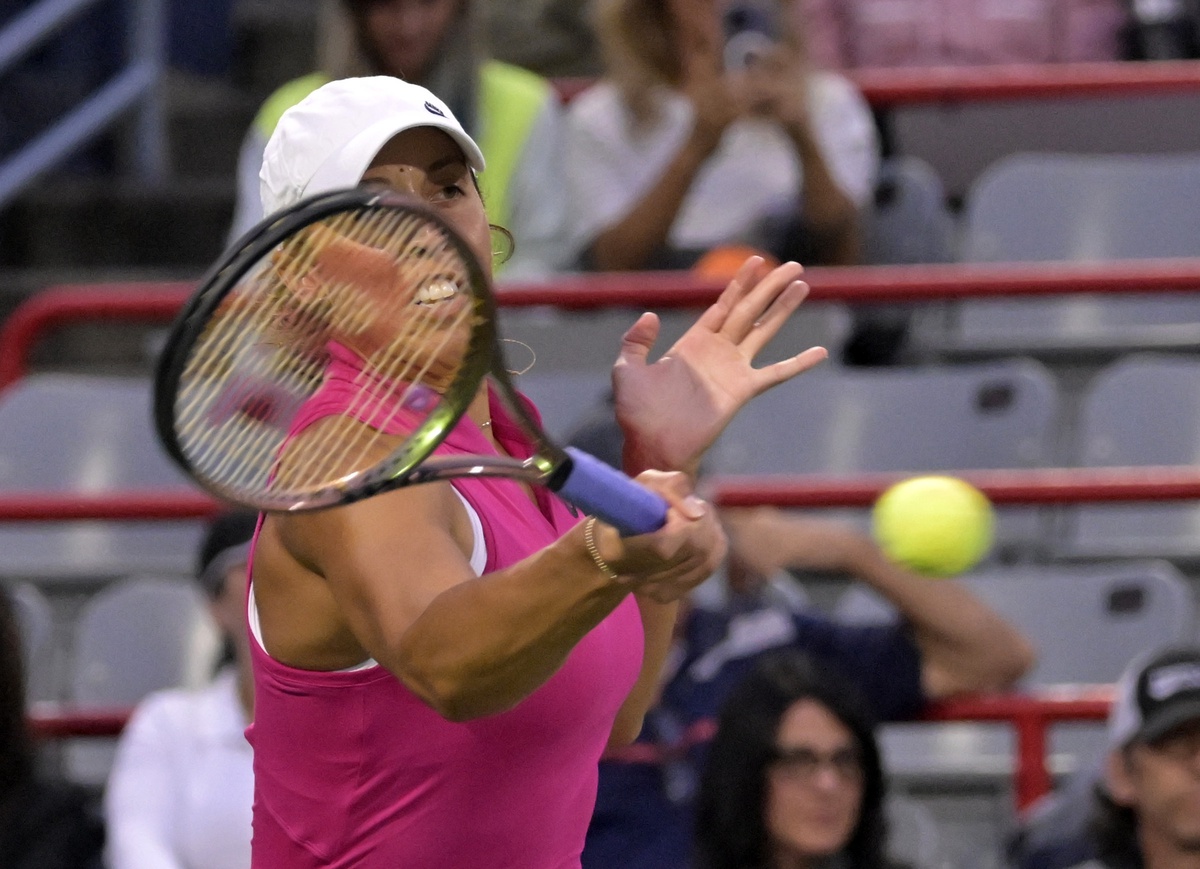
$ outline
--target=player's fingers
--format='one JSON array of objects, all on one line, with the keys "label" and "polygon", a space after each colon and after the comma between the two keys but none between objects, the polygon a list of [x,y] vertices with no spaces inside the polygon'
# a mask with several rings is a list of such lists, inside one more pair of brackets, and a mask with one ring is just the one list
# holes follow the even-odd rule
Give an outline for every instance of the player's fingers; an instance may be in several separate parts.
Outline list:
[{"label": "player's fingers", "polygon": [[638,319],[623,335],[617,365],[639,364],[644,365],[658,337],[660,326],[659,318],[653,312],[645,312]]},{"label": "player's fingers", "polygon": [[738,269],[714,304],[707,309],[697,321],[697,326],[705,328],[715,333],[722,331],[731,312],[742,296],[760,281],[766,269],[766,262],[763,257],[755,255],[747,258]]},{"label": "player's fingers", "polygon": [[[614,529],[605,525],[599,533],[603,535],[601,550],[612,553],[614,558],[604,557],[617,571],[638,576],[638,584],[670,578],[704,564],[714,569],[726,552],[727,542],[724,531],[710,507],[699,499],[690,496],[683,501],[699,515],[688,516],[675,507],[668,511],[667,521],[662,528],[650,534],[619,538]],[[659,493],[669,498],[672,492],[656,487]]]},{"label": "player's fingers", "polygon": [[660,494],[667,502],[685,518],[695,520],[703,518],[711,509],[706,502],[694,493],[690,478],[682,472],[666,472],[651,470],[639,474],[637,478],[638,482]]},{"label": "player's fingers", "polygon": [[804,268],[796,262],[788,262],[775,267],[744,293],[731,308],[721,332],[732,341],[740,344],[776,301],[793,283],[799,281]]},{"label": "player's fingers", "polygon": [[767,309],[752,325],[741,342],[742,351],[752,360],[771,341],[808,295],[810,287],[805,282],[797,280],[789,284],[774,300]]},{"label": "player's fingers", "polygon": [[720,560],[713,561],[707,558],[695,557],[661,572],[648,579],[640,586],[639,591],[646,594],[660,603],[669,603],[685,596],[694,588],[708,578],[719,565]]},{"label": "player's fingers", "polygon": [[757,395],[814,367],[828,358],[828,351],[825,347],[816,346],[808,349],[797,355],[756,370],[754,381],[755,386],[754,395]]}]

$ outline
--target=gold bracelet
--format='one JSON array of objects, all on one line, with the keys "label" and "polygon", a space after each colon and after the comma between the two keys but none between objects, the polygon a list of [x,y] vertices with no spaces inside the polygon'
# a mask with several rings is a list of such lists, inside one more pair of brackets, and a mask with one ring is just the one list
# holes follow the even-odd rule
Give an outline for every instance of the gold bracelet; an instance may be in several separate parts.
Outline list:
[{"label": "gold bracelet", "polygon": [[596,567],[610,580],[618,580],[619,576],[601,556],[595,541],[594,530],[597,520],[595,516],[591,516],[584,523],[584,538],[585,546]]}]

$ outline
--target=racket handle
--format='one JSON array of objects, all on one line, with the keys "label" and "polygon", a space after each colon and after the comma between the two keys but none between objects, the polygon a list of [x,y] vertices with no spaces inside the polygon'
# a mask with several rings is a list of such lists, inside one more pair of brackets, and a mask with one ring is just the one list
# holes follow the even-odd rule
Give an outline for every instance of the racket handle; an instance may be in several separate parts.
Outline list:
[{"label": "racket handle", "polygon": [[571,471],[558,489],[558,493],[569,502],[618,529],[623,537],[653,532],[665,524],[669,504],[662,498],[634,481],[626,475],[587,453],[568,446],[565,450],[572,460]]}]

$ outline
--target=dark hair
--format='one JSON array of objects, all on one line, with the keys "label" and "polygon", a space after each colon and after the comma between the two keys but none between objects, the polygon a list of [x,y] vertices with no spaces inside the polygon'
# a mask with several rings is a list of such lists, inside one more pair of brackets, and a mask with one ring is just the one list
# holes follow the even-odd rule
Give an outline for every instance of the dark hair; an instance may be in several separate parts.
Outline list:
[{"label": "dark hair", "polygon": [[34,745],[26,721],[25,671],[22,640],[13,599],[6,589],[0,588],[0,797],[30,779],[34,773],[35,761]]},{"label": "dark hair", "polygon": [[211,597],[218,597],[224,587],[226,569],[233,565],[220,563],[223,555],[242,549],[251,541],[257,525],[258,513],[246,510],[234,510],[216,516],[208,526],[197,557],[196,573],[197,579]]},{"label": "dark hair", "polygon": [[810,699],[822,705],[850,730],[860,754],[863,773],[863,792],[858,821],[842,853],[847,869],[875,869],[889,865],[884,855],[886,824],[883,806],[885,783],[874,729],[875,723],[862,700],[843,676],[823,667],[796,650],[784,650],[763,655],[749,675],[733,690],[722,708],[718,729],[709,749],[699,793],[696,818],[696,853],[698,869],[769,869],[770,850],[764,817],[767,769],[775,755],[777,731],[784,714],[799,700]]},{"label": "dark hair", "polygon": [[371,37],[367,17],[372,8],[387,0],[342,0],[341,7],[349,17],[354,33],[354,58],[339,72],[349,72],[355,75],[397,75],[406,80],[425,86],[446,102],[470,136],[478,133],[479,70],[486,56],[475,9],[478,4],[469,0],[459,0],[458,9],[433,56],[431,69],[425,70],[396,70],[387,68]]},{"label": "dark hair", "polygon": [[[1139,869],[1144,865],[1137,834],[1137,818],[1133,809],[1116,803],[1108,794],[1101,784],[1096,784],[1093,794],[1093,806],[1087,829],[1094,848],[1096,858],[1107,866],[1123,869]],[[1122,761],[1128,762],[1127,752]]]}]

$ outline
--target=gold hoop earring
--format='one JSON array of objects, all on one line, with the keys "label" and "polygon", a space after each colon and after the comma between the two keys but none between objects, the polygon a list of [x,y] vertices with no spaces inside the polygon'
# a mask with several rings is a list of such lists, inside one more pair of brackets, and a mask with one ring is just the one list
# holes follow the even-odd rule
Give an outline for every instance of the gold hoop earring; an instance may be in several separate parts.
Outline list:
[{"label": "gold hoop earring", "polygon": [[508,263],[515,251],[515,240],[509,230],[495,224],[490,225],[492,240],[492,254],[494,261],[500,264]]},{"label": "gold hoop earring", "polygon": [[508,369],[508,373],[512,376],[520,376],[526,373],[532,369],[536,363],[536,353],[530,345],[516,339],[506,338],[502,338],[501,341],[518,345],[528,351],[530,358],[529,363],[523,368],[519,370]]}]

